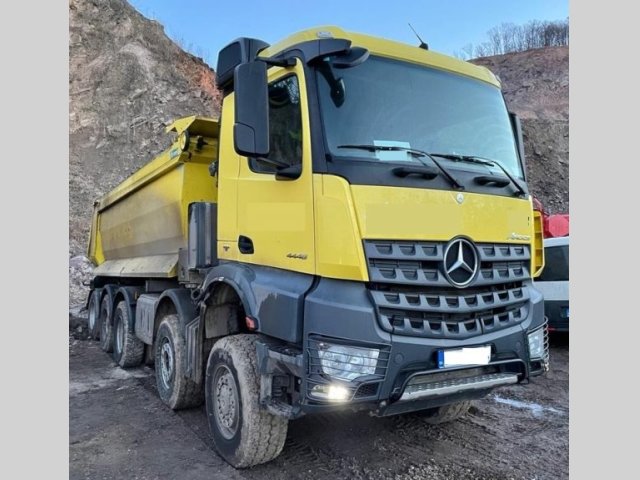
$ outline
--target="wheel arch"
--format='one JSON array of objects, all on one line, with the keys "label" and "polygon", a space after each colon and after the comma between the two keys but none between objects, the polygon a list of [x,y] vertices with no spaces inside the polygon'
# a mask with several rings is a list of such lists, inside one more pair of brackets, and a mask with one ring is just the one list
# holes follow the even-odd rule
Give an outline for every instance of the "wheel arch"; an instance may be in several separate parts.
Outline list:
[{"label": "wheel arch", "polygon": [[[208,284],[206,293],[201,303],[200,316],[203,327],[204,338],[208,339],[222,337],[230,334],[244,332],[246,328],[244,320],[247,315],[251,315],[247,305],[246,298],[238,285],[234,282],[228,279],[217,279]],[[240,307],[230,311],[235,307]]]},{"label": "wheel arch", "polygon": [[186,324],[198,316],[198,312],[195,304],[191,296],[190,290],[183,288],[165,290],[160,296],[156,308],[154,320],[154,327],[153,336],[155,337],[162,318],[166,315],[174,313],[178,315],[181,328],[185,328]]},{"label": "wheel arch", "polygon": [[243,309],[245,317],[250,317],[256,323],[252,331],[292,343],[296,343],[302,341],[304,303],[307,292],[313,288],[315,277],[311,275],[263,266],[246,264],[238,262],[227,262],[213,268],[209,271],[201,289],[197,292],[196,299],[200,302],[208,300],[215,291],[212,287],[218,288],[220,284],[228,285],[236,294]]}]

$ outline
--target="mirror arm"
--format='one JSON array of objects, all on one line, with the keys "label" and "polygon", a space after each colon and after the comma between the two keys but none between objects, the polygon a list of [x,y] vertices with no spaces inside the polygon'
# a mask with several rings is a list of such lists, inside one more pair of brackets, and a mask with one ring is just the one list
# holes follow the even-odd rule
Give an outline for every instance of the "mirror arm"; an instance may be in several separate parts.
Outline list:
[{"label": "mirror arm", "polygon": [[298,179],[302,173],[302,167],[301,163],[296,165],[292,165],[286,168],[282,169],[278,169],[275,173],[275,179],[281,181],[289,181]]},{"label": "mirror arm", "polygon": [[260,156],[256,156],[252,158],[254,158],[259,161],[272,165],[277,168],[288,168],[290,165],[283,162],[277,160],[269,159],[268,157]]},{"label": "mirror arm", "polygon": [[289,67],[295,66],[296,62],[295,58],[291,58],[291,57],[283,59],[277,59],[273,57],[266,58],[262,58],[258,57],[257,60],[265,63],[270,66]]}]

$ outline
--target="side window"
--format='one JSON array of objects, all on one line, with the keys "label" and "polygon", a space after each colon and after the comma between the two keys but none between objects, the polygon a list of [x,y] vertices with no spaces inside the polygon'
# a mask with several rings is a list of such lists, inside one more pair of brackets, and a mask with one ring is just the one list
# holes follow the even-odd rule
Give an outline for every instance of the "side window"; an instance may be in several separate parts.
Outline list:
[{"label": "side window", "polygon": [[[302,127],[300,97],[297,76],[291,75],[270,84],[268,88],[269,108],[270,150],[268,159],[283,163],[289,166],[302,163]],[[274,165],[251,157],[250,162],[251,170],[261,173],[273,173],[277,170]]]}]

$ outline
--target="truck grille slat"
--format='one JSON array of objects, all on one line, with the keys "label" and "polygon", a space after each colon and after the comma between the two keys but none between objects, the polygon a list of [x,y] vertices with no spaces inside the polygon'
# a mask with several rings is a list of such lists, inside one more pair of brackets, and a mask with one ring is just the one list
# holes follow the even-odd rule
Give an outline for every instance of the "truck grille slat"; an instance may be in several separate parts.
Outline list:
[{"label": "truck grille slat", "polygon": [[468,295],[456,295],[412,293],[377,291],[370,292],[379,308],[401,309],[405,311],[425,311],[441,313],[474,313],[500,307],[505,307],[525,303],[529,298],[528,292],[522,287]]},{"label": "truck grille slat", "polygon": [[479,271],[475,279],[464,289],[453,288],[444,275],[443,266],[446,242],[368,241],[364,242],[370,277],[370,294],[377,308],[380,325],[385,330],[395,334],[436,338],[451,338],[462,339],[516,325],[527,317],[530,294],[524,281],[529,278],[530,252],[528,245],[496,244],[476,244],[479,264]]}]

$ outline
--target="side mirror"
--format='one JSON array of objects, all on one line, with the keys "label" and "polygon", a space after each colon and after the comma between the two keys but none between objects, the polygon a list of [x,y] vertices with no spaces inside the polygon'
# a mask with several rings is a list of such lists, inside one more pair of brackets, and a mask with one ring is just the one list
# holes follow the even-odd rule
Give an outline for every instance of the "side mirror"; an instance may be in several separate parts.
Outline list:
[{"label": "side mirror", "polygon": [[521,122],[518,116],[514,112],[509,112],[509,116],[516,143],[518,150],[518,152],[522,166],[525,182],[527,177],[526,170],[525,154],[524,147],[524,143]]},{"label": "side mirror", "polygon": [[234,71],[235,111],[235,121],[233,130],[235,151],[239,154],[248,157],[267,156],[270,150],[269,139],[268,95],[267,80],[267,65],[263,62],[257,61],[242,64],[237,66]]}]

